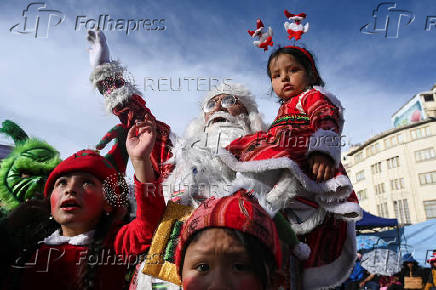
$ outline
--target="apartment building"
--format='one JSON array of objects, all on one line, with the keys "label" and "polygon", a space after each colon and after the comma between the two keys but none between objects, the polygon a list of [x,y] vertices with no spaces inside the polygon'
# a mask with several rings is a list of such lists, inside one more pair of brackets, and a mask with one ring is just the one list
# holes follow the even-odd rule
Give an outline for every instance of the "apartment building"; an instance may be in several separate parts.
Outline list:
[{"label": "apartment building", "polygon": [[424,221],[428,219],[436,218],[436,84],[431,91],[417,94],[396,112],[392,117],[393,128],[371,138],[362,144],[350,148],[342,157],[342,161],[352,181],[355,191],[359,198],[361,206],[367,211],[378,216],[389,218],[397,218],[400,224],[412,224]]}]

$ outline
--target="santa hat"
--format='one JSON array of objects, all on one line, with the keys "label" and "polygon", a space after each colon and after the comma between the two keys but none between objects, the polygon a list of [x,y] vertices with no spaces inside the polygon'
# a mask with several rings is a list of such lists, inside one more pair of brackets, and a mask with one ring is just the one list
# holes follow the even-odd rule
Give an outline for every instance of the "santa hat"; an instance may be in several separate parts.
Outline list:
[{"label": "santa hat", "polygon": [[265,125],[262,120],[262,115],[259,113],[257,104],[254,97],[248,88],[243,85],[239,83],[223,82],[211,89],[206,96],[201,104],[202,108],[206,105],[208,101],[217,95],[224,94],[229,94],[237,96],[240,101],[244,106],[249,114],[250,128],[252,132],[260,131],[265,129]]},{"label": "santa hat", "polygon": [[277,268],[281,268],[282,258],[280,244],[276,227],[273,220],[257,201],[256,199],[252,197],[245,190],[241,190],[232,195],[220,198],[212,197],[203,202],[191,215],[188,220],[184,223],[175,253],[175,263],[180,277],[181,273],[183,256],[186,250],[188,240],[198,231],[208,228],[227,228],[237,230],[255,237],[268,249],[270,250],[275,260]]},{"label": "santa hat", "polygon": [[284,10],[284,13],[287,18],[291,20],[301,20],[306,18],[306,14],[305,13],[293,14],[286,10]]},{"label": "santa hat", "polygon": [[[91,174],[100,180],[103,184],[106,198],[112,206],[118,206],[125,203],[126,195],[127,193],[125,188],[125,181],[118,185],[118,178],[120,177],[113,165],[96,151],[92,150],[82,150],[75,153],[60,163],[50,174],[45,185],[44,194],[45,198],[49,197],[53,189],[55,181],[62,175],[73,172],[86,172]],[[114,187],[114,182],[118,186]]]},{"label": "santa hat", "polygon": [[263,28],[264,26],[263,22],[259,19],[258,18],[256,24],[257,22],[257,29]]}]

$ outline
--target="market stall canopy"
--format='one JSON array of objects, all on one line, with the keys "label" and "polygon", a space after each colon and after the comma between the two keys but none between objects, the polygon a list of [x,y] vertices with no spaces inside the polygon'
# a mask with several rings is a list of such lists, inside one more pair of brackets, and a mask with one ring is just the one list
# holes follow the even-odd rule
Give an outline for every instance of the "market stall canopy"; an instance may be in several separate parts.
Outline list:
[{"label": "market stall canopy", "polygon": [[391,227],[398,226],[398,222],[397,219],[388,219],[376,216],[369,213],[365,211],[363,211],[363,218],[356,223],[356,229],[359,230],[376,228],[387,227]]}]

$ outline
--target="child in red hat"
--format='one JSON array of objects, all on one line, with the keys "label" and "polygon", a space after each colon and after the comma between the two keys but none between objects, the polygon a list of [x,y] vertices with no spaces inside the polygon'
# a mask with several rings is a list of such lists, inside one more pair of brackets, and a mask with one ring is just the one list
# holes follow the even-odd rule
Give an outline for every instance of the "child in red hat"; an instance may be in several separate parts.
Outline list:
[{"label": "child in red hat", "polygon": [[[46,222],[47,227],[42,226],[37,239],[31,238],[33,244],[22,253],[12,266],[12,270],[3,288],[30,289],[123,289],[126,285],[126,267],[140,261],[140,255],[147,251],[151,243],[152,235],[160,220],[165,207],[164,199],[156,184],[155,175],[149,157],[156,138],[155,122],[147,119],[143,122],[137,122],[129,131],[126,144],[127,150],[135,171],[135,196],[137,204],[136,218],[124,226],[120,222],[122,216],[126,213],[125,204],[127,196],[126,185],[123,179],[110,163],[96,151],[90,150],[79,151],[60,163],[50,175],[46,183],[44,194],[50,205],[51,217]],[[42,243],[39,239],[49,229],[57,229],[43,238]]]},{"label": "child in red hat", "polygon": [[183,226],[175,254],[175,263],[184,289],[220,289],[269,289],[274,286],[276,279],[275,269],[280,268],[282,259],[280,245],[276,227],[273,220],[254,198],[248,195],[246,191],[242,190],[233,195],[220,198],[211,197],[202,203],[192,214]]}]

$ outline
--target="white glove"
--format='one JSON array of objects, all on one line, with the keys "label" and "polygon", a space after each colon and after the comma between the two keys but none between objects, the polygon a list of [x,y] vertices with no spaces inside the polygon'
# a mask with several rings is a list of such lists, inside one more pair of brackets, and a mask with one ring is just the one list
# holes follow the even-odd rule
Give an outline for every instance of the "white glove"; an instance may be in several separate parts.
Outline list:
[{"label": "white glove", "polygon": [[88,34],[87,39],[90,45],[89,49],[89,53],[90,61],[91,66],[95,67],[102,64],[110,62],[110,54],[109,49],[106,42],[106,38],[103,32],[98,30],[97,31],[93,30],[88,30]]}]

